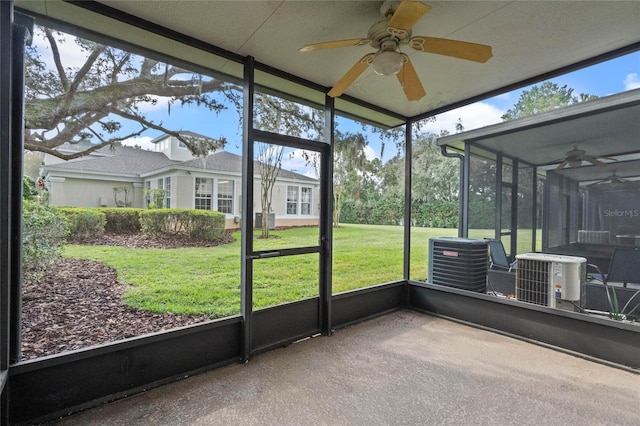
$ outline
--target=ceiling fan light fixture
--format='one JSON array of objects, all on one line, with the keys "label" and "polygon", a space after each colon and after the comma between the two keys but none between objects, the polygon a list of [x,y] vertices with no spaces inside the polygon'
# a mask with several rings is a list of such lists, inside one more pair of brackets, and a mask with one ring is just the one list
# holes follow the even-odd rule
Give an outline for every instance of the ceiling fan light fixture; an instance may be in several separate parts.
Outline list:
[{"label": "ceiling fan light fixture", "polygon": [[372,64],[374,71],[378,74],[388,76],[397,74],[402,69],[404,62],[404,58],[401,53],[394,50],[382,50],[375,55]]}]

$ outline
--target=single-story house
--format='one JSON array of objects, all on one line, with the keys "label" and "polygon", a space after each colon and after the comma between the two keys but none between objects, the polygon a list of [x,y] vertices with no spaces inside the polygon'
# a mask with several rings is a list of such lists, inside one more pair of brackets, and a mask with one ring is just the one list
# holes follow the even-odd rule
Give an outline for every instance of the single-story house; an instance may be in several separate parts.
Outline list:
[{"label": "single-story house", "polygon": [[[50,155],[45,156],[41,174],[44,178],[49,195],[49,204],[53,206],[98,207],[126,206],[144,208],[153,204],[157,207],[216,210],[226,214],[228,229],[240,228],[241,205],[242,157],[226,151],[216,152],[205,157],[194,157],[186,147],[172,135],[162,135],[152,141],[154,151],[125,146],[106,147],[78,159],[65,161]],[[275,221],[272,226],[298,226],[317,225],[319,220],[319,181],[304,175],[282,169],[274,185],[271,212]],[[261,215],[261,193],[260,162],[256,161],[254,185],[254,211]],[[58,149],[70,152],[86,148],[77,145],[65,144]]]}]

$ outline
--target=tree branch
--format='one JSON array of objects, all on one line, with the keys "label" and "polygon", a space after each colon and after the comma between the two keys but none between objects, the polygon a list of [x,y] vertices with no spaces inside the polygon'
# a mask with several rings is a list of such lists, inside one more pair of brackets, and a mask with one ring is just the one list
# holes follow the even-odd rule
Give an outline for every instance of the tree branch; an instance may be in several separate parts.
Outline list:
[{"label": "tree branch", "polygon": [[[203,155],[209,149],[204,149],[200,146],[196,145],[191,139],[184,137],[181,130],[174,131],[152,122],[141,116],[111,107],[110,107],[105,110],[111,113],[127,119],[137,121],[143,126],[157,130],[174,137],[185,144],[192,153],[198,155]],[[209,144],[205,144],[205,148],[217,149],[218,148],[227,142],[223,139],[218,140],[211,138],[205,137],[203,142],[210,142]]]},{"label": "tree branch", "polygon": [[45,29],[45,34],[49,42],[51,48],[55,66],[59,75],[60,80],[63,88],[67,92],[69,88],[69,82],[68,80],[62,64],[60,55],[56,40],[51,29]]},{"label": "tree branch", "polygon": [[[148,78],[136,78],[92,90],[77,92],[73,98],[73,104],[58,106],[67,99],[62,95],[55,98],[27,100],[26,105],[28,112],[25,116],[27,120],[25,126],[29,129],[52,129],[66,116],[73,116],[88,110],[100,111],[107,105],[116,101],[126,101],[130,103],[136,103],[135,98],[143,96],[157,96],[178,97],[192,95],[192,87],[177,87],[164,85],[161,75]],[[202,92],[206,93],[230,89],[228,83],[218,80],[203,82]]]},{"label": "tree branch", "polygon": [[[61,130],[53,137],[45,139],[43,134],[39,135],[41,138],[40,144],[48,148],[52,149],[67,142],[72,142],[73,138],[86,127],[92,125],[99,120],[107,116],[107,113],[100,113],[96,114],[93,112],[87,112],[80,118],[73,117],[71,120],[65,122],[62,130]],[[33,139],[29,142],[35,142]]]},{"label": "tree branch", "polygon": [[80,69],[76,74],[73,81],[69,87],[65,96],[65,101],[60,111],[61,114],[68,110],[69,107],[72,103],[77,92],[77,90],[80,84],[90,70],[97,59],[107,47],[103,46],[99,46],[97,49],[93,50],[83,65]]},{"label": "tree branch", "polygon": [[93,129],[87,126],[87,130],[93,134],[101,141],[99,145],[106,146],[104,145],[110,144],[112,145],[116,143],[119,143],[126,139],[138,136],[148,129],[145,125],[141,125],[141,129],[137,132],[131,133],[125,136],[108,139],[104,139],[100,134]]},{"label": "tree branch", "polygon": [[118,82],[117,77],[126,63],[128,62],[131,57],[131,53],[127,53],[120,61],[114,61],[114,68],[111,75],[111,83],[114,84]]}]

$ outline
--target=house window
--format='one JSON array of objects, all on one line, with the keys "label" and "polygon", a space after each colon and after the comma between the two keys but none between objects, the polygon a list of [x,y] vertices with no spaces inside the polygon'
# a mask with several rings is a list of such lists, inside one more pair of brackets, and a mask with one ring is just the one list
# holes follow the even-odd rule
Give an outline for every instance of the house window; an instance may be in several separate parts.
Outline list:
[{"label": "house window", "polygon": [[195,177],[195,185],[194,208],[199,209],[212,210],[213,183],[213,179],[209,178],[203,178]]},{"label": "house window", "polygon": [[290,215],[311,215],[312,209],[312,188],[310,187],[287,186],[287,199],[286,212]]},{"label": "house window", "polygon": [[302,215],[311,215],[312,192],[312,188],[308,187],[301,187],[301,204],[300,211]]},{"label": "house window", "polygon": [[171,180],[170,176],[165,178],[161,178],[157,180],[157,190],[163,191],[163,205],[158,207],[170,208],[171,204]]},{"label": "house window", "polygon": [[287,206],[286,210],[287,214],[295,215],[298,211],[298,192],[299,188],[296,186],[287,186]]},{"label": "house window", "polygon": [[184,149],[188,148],[187,147],[184,142],[180,141],[178,141],[178,147]]},{"label": "house window", "polygon": [[164,196],[164,207],[167,208],[171,208],[171,177],[167,177],[165,178],[164,179],[164,187],[165,191]]},{"label": "house window", "polygon": [[234,185],[234,181],[230,180],[218,180],[217,192],[217,210],[224,213],[231,214],[233,213],[233,205]]},{"label": "house window", "polygon": [[151,202],[151,181],[147,180],[146,182],[145,180],[145,192],[144,190],[145,196],[146,206],[148,206]]}]

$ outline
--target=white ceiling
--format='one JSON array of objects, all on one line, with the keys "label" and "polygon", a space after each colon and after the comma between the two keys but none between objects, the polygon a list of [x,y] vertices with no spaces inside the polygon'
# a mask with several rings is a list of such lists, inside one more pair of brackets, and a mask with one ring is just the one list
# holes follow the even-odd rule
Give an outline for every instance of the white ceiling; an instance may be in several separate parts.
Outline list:
[{"label": "white ceiling", "polygon": [[[491,45],[494,57],[484,64],[404,49],[410,55],[427,92],[426,97],[416,102],[408,102],[396,78],[379,76],[369,68],[346,93],[354,97],[409,117],[462,100],[640,41],[640,1],[424,1],[433,8],[413,27],[413,34],[462,40]],[[381,18],[379,1],[124,1],[102,0],[102,3],[244,56],[251,55],[258,61],[330,88],[360,58],[373,50],[370,46],[352,47],[299,54],[298,49],[306,44],[325,41],[366,37],[368,28]]]},{"label": "white ceiling", "polygon": [[[405,116],[412,117],[537,76],[640,41],[640,1],[424,1],[433,8],[413,28],[413,35],[449,38],[491,45],[494,57],[484,64],[403,49],[410,55],[428,94],[420,101],[408,102],[396,78],[379,76],[369,69],[345,92],[350,96]],[[253,56],[257,61],[329,88],[360,58],[374,50],[369,46],[352,47],[299,54],[298,49],[308,43],[366,37],[368,28],[381,18],[379,1],[134,1],[100,0],[103,4],[243,56]],[[50,14],[61,4],[55,0],[35,1],[17,1],[18,6],[36,10],[42,3],[41,13]],[[84,20],[75,24],[90,26],[86,18],[74,18],[68,9],[75,8],[67,3],[65,13],[55,19]],[[237,65],[226,61],[218,65],[218,70],[232,74],[237,73]],[[130,42],[144,44],[145,40],[123,32],[114,35]]]}]

